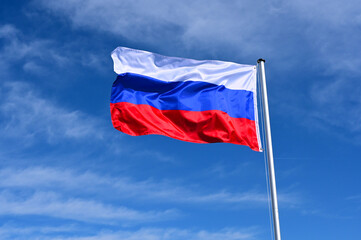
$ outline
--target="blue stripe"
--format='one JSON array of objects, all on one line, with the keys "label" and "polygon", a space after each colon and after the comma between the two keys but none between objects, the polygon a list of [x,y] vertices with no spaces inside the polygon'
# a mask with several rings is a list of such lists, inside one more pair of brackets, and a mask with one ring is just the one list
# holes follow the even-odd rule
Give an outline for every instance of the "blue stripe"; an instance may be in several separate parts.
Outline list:
[{"label": "blue stripe", "polygon": [[166,82],[145,76],[132,73],[125,73],[118,76],[112,87],[111,100],[112,103],[125,102],[136,104],[146,104],[154,107],[160,110],[180,110],[195,111],[218,110],[228,113],[229,116],[236,118],[246,118],[254,121],[254,109],[253,92],[244,90],[233,90],[226,88],[222,85],[218,85],[196,81],[174,82]]}]

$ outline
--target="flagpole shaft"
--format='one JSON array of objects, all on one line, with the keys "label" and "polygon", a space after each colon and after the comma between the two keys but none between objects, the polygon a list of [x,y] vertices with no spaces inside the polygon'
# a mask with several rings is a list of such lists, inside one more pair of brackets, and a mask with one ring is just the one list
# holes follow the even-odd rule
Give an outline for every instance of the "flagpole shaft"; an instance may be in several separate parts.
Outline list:
[{"label": "flagpole shaft", "polygon": [[271,195],[273,222],[275,240],[281,240],[280,229],[279,219],[278,206],[275,175],[274,166],[273,150],[272,145],[270,123],[269,114],[268,101],[266,81],[265,73],[265,69],[264,65],[265,61],[264,59],[259,59],[258,61],[260,73],[261,91],[263,107],[264,119],[265,124],[266,146],[266,150],[268,162],[269,179],[270,183]]}]

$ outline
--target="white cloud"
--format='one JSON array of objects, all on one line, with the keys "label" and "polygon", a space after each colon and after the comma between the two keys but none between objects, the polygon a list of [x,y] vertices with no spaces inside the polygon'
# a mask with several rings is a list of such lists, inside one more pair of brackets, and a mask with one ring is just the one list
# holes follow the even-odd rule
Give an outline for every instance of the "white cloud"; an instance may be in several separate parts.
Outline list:
[{"label": "white cloud", "polygon": [[9,38],[13,37],[18,34],[18,31],[14,26],[7,24],[6,25],[2,25],[0,28],[0,38]]},{"label": "white cloud", "polygon": [[[333,81],[324,82],[324,81],[314,84],[310,92],[311,98],[314,104],[314,109],[307,114],[320,124],[324,122],[328,123],[322,127],[328,128],[330,126],[337,129],[348,129],[348,133],[347,135],[348,141],[357,140],[357,141],[361,140],[360,136],[361,130],[361,100],[359,97],[359,92],[361,92],[361,85],[357,84],[354,79],[339,78]],[[338,133],[338,130],[333,132]]]},{"label": "white cloud", "polygon": [[51,74],[54,68],[56,69],[67,70],[72,69],[73,66],[78,65],[97,70],[103,70],[105,61],[104,58],[98,56],[95,52],[91,52],[86,49],[80,49],[78,45],[82,45],[82,42],[77,42],[75,39],[70,42],[60,42],[53,39],[30,36],[25,34],[13,25],[5,24],[7,25],[0,25],[0,40],[4,41],[0,48],[0,68],[2,71],[0,75],[4,75],[6,73],[17,73],[17,77],[20,71],[38,75]]},{"label": "white cloud", "polygon": [[[0,67],[2,67],[3,71],[7,71],[17,63],[21,63],[23,66],[22,70],[33,73],[41,74],[47,69],[50,63],[60,66],[64,66],[70,60],[63,54],[61,54],[57,47],[55,42],[50,40],[33,38],[34,39],[27,39],[14,25],[2,25],[0,28],[0,39],[4,39],[4,43],[0,49],[1,56],[0,63]],[[16,73],[22,69],[15,69]]]},{"label": "white cloud", "polygon": [[155,44],[161,42],[167,42],[167,48],[160,47],[164,52],[171,48],[174,54],[181,44],[178,54],[187,49],[192,52],[196,49],[217,54],[224,53],[231,45],[232,50],[238,49],[240,55],[245,54],[267,54],[276,49],[265,47],[263,43],[263,38],[271,39],[275,37],[277,33],[271,31],[267,31],[268,36],[264,36],[258,32],[267,30],[267,26],[262,24],[272,20],[273,12],[268,12],[267,8],[260,7],[256,4],[243,4],[237,1],[231,1],[229,5],[221,1],[210,1],[206,3],[202,1],[144,1],[122,1],[106,0],[101,2],[92,0],[69,1],[61,2],[34,1],[60,15],[69,18],[75,27],[108,32],[125,37],[132,41]]},{"label": "white cloud", "polygon": [[144,212],[131,209],[121,206],[114,206],[95,201],[76,198],[63,198],[57,194],[52,192],[38,192],[26,197],[11,193],[7,190],[0,193],[0,215],[38,215],[82,221],[87,222],[106,223],[110,224],[115,223],[122,223],[126,224],[144,222],[163,220],[176,216],[176,212],[173,210]]},{"label": "white cloud", "polygon": [[[45,168],[37,167],[39,168],[15,169],[4,169],[0,171],[0,178],[4,180],[0,183],[0,187],[5,188],[24,188],[36,190],[56,190],[62,192],[66,191],[67,193],[75,192],[80,195],[89,193],[104,197],[110,192],[113,193],[107,198],[122,199],[133,199],[133,201],[147,201],[151,200],[157,202],[199,204],[220,204],[224,205],[231,204],[241,204],[266,206],[268,200],[266,194],[254,191],[250,191],[241,193],[233,193],[223,190],[216,192],[209,192],[199,191],[199,189],[186,187],[167,181],[159,182],[149,180],[145,181],[137,181],[127,178],[118,178],[101,176],[91,172],[78,173],[71,170],[63,169]],[[282,204],[289,205],[296,205],[300,202],[294,195],[287,193],[279,194],[279,199]]]},{"label": "white cloud", "polygon": [[358,195],[350,196],[345,199],[356,204],[357,208],[357,210],[361,210],[361,194]]},{"label": "white cloud", "polygon": [[194,231],[175,229],[142,229],[135,232],[123,231],[107,233],[100,233],[96,236],[82,237],[76,238],[73,240],[91,240],[95,239],[100,240],[111,240],[115,239],[130,240],[182,240],[186,239],[193,240],[220,240],[218,239],[227,240],[246,239],[250,240],[252,239],[256,239],[256,232],[248,230],[240,230],[228,229],[222,230],[218,232],[202,231]]},{"label": "white cloud", "polygon": [[132,153],[132,155],[135,157],[148,157],[150,156],[155,159],[161,162],[171,163],[173,164],[177,163],[175,159],[171,156],[164,154],[161,153],[156,151],[149,150],[145,150],[141,151],[137,150]]},{"label": "white cloud", "polygon": [[[41,239],[46,240],[50,239],[54,240],[58,239],[67,240],[90,240],[94,239],[99,240],[110,240],[114,239],[131,240],[182,240],[186,239],[193,240],[241,240],[239,239],[248,240],[254,240],[259,239],[258,236],[260,231],[255,227],[244,229],[222,229],[213,231],[180,229],[176,228],[143,228],[132,231],[123,230],[117,231],[103,230],[91,231],[95,234],[85,233],[83,228],[75,225],[71,225],[51,227],[46,226],[21,228],[9,225],[4,225],[0,227],[0,236],[2,240],[15,239]],[[66,234],[75,232],[78,233],[71,237]]]},{"label": "white cloud", "polygon": [[353,200],[357,201],[361,203],[361,194],[358,195],[350,196],[345,199],[349,200]]},{"label": "white cloud", "polygon": [[60,139],[80,139],[84,138],[101,139],[103,135],[102,129],[99,120],[95,118],[78,111],[74,111],[66,109],[46,99],[41,97],[27,84],[23,82],[14,82],[5,84],[4,91],[4,95],[0,104],[0,113],[7,122],[1,127],[4,134],[2,137],[16,137],[25,141],[39,137],[44,137],[50,142],[56,142]]},{"label": "white cloud", "polygon": [[[327,1],[323,0],[307,1],[296,0],[298,1],[288,1],[285,5],[301,25],[305,40],[309,43],[307,47],[310,52],[306,61],[314,63],[322,63],[323,67],[322,71],[325,73],[339,75],[340,72],[343,76],[361,75],[361,69],[359,68],[361,61],[357,56],[357,49],[361,40],[360,34],[355,34],[361,25],[359,21],[361,15],[360,13],[361,7],[357,0],[348,1],[346,4],[340,1]],[[313,63],[310,67],[314,67]]]},{"label": "white cloud", "polygon": [[[143,181],[139,182],[124,178],[118,178],[102,176],[89,172],[78,173],[73,170],[37,167],[22,169],[0,169],[0,191],[0,209],[0,215],[5,216],[13,215],[18,216],[34,215],[69,220],[74,220],[86,223],[98,223],[124,227],[145,222],[164,221],[175,218],[180,216],[178,211],[170,209],[166,210],[152,210],[148,211],[132,209],[125,206],[121,206],[120,202],[129,203],[129,199],[133,202],[142,203],[146,202],[148,206],[152,206],[152,199],[156,203],[162,202],[166,203],[209,204],[249,204],[266,203],[263,194],[254,193],[234,194],[224,192],[213,194],[202,194],[195,189],[191,190],[166,182]],[[207,239],[256,239],[257,231],[250,229],[240,230],[228,229],[212,232],[203,230],[157,229],[144,229],[133,231],[115,231],[96,229],[83,231],[79,228],[62,228],[58,230],[54,227],[44,229],[33,227],[19,231],[10,226],[2,226],[0,230],[0,236],[6,236],[1,239],[28,238],[34,236],[44,239],[125,239],[133,240],[143,239],[158,239],[162,240],[169,239],[192,239],[196,240]],[[74,236],[69,238],[67,232]],[[116,200],[117,204],[109,204]],[[122,201],[126,197],[128,200]]]},{"label": "white cloud", "polygon": [[[38,0],[34,2],[59,15],[69,18],[75,27],[108,32],[125,37],[133,41],[154,44],[164,51],[170,51],[180,54],[189,49],[194,54],[199,51],[224,55],[236,51],[238,56],[250,56],[277,59],[283,59],[282,65],[294,60],[294,55],[300,53],[300,42],[305,51],[313,57],[308,56],[305,60],[315,62],[312,58],[316,57],[318,62],[322,59],[325,65],[335,60],[343,59],[345,52],[357,56],[349,45],[359,43],[360,37],[354,34],[360,25],[360,6],[356,0],[350,1],[346,4],[336,1],[326,1],[322,0],[312,1],[254,1],[250,2],[234,1],[225,2],[220,0],[204,2],[199,0],[193,1],[165,1],[156,0],[126,1],[106,0],[101,2],[94,0],[68,0],[60,2]],[[335,39],[334,34],[347,32],[347,41],[343,42],[342,35]],[[164,47],[160,46],[162,41],[168,41]],[[305,56],[298,56],[297,59],[304,60]],[[360,70],[353,67],[351,69],[360,72]],[[324,70],[329,69],[326,65]]]},{"label": "white cloud", "polygon": [[23,238],[32,239],[39,239],[40,237],[43,239],[50,239],[45,236],[49,235],[58,235],[65,234],[71,232],[75,232],[79,231],[79,226],[73,225],[50,226],[32,227],[18,227],[11,224],[5,224],[1,226],[0,227],[0,238],[4,240],[9,239],[25,239]]}]

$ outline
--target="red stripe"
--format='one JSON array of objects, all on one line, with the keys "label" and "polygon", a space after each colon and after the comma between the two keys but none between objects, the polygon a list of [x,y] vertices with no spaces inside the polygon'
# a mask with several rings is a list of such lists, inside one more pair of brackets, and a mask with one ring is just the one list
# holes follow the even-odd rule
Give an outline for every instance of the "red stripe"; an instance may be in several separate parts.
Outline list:
[{"label": "red stripe", "polygon": [[243,118],[233,118],[224,112],[217,110],[203,111],[199,112],[180,110],[160,110],[151,106],[142,104],[138,105],[126,102],[110,103],[111,114],[113,125],[116,129],[133,136],[153,134],[163,135],[185,141],[199,143],[210,143],[221,142],[245,145],[250,147],[252,150],[259,151],[257,138],[255,121]]}]

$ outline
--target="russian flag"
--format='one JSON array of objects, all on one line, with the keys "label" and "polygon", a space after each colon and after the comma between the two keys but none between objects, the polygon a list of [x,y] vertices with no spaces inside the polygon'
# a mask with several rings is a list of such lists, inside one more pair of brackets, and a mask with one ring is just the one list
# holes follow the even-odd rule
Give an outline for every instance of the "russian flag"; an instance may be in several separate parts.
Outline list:
[{"label": "russian flag", "polygon": [[118,75],[112,87],[110,108],[113,126],[117,129],[132,136],[154,134],[163,135],[185,141],[199,143],[210,143],[221,142],[245,145],[256,151],[261,151],[258,122],[257,97],[256,66],[250,65],[243,65],[230,62],[207,60],[202,61],[182,58],[164,56],[149,52],[122,47],[118,47],[112,52],[111,56],[114,62],[114,70]]}]

